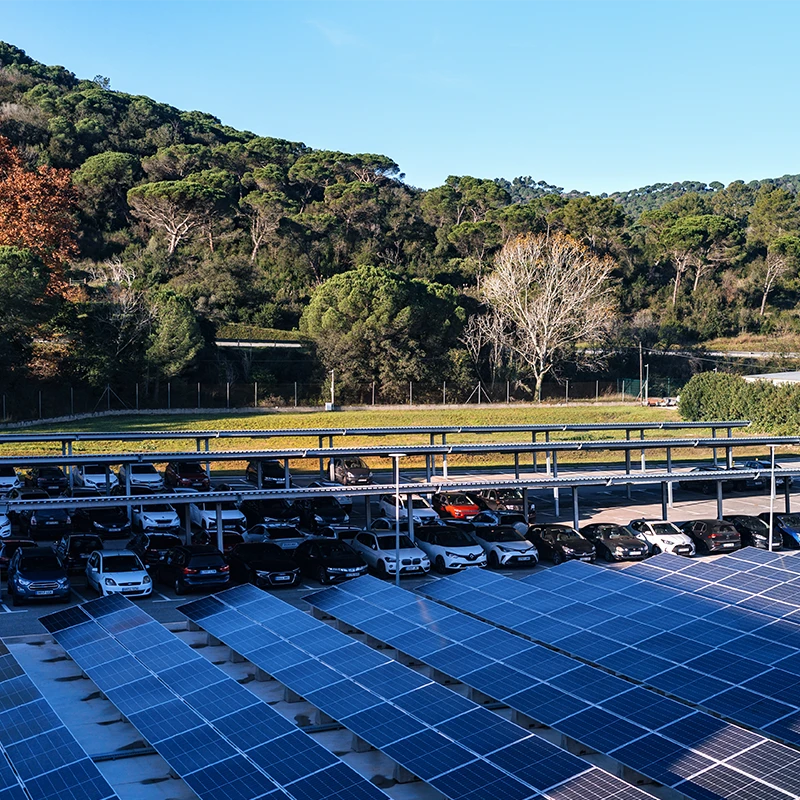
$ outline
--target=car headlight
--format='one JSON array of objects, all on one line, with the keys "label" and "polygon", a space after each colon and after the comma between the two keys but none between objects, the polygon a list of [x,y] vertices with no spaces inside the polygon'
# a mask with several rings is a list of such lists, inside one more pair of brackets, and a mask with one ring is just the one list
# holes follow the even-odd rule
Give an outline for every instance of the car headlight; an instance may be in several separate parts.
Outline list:
[{"label": "car headlight", "polygon": [[574,549],[573,548],[564,546],[565,547],[562,547],[563,552],[568,554],[572,554],[574,553]]},{"label": "car headlight", "polygon": [[110,586],[115,586],[117,585],[115,580],[114,579],[110,577],[106,577],[104,580],[105,585]]},{"label": "car headlight", "polygon": [[19,574],[17,574],[16,579],[19,584],[23,586],[27,586],[31,584],[31,580],[30,580]]},{"label": "car headlight", "polygon": [[665,545],[672,546],[676,544],[676,542],[672,539],[666,538],[662,540]]},{"label": "car headlight", "polygon": [[617,545],[614,549],[615,553],[620,555],[624,553],[624,548],[621,546]]},{"label": "car headlight", "polygon": [[327,572],[334,574],[343,574],[349,572],[349,569],[345,568],[327,567]]},{"label": "car headlight", "polygon": [[152,582],[150,577],[149,575],[145,575],[142,580],[142,584],[149,584]]},{"label": "car headlight", "polygon": [[346,475],[347,478],[353,478],[356,476],[351,472],[347,472]]},{"label": "car headlight", "polygon": [[497,546],[496,544],[496,549],[504,553],[514,552],[513,551],[512,549],[499,544]]},{"label": "car headlight", "polygon": [[396,562],[396,560],[395,556],[386,554],[384,557],[387,562],[392,562],[392,563]]},{"label": "car headlight", "polygon": [[324,522],[323,518],[318,515],[315,514],[314,517],[315,522],[320,523],[320,524]]},{"label": "car headlight", "polygon": [[93,527],[99,529],[103,529],[105,526],[97,521],[93,521],[92,523]]},{"label": "car headlight", "polygon": [[461,555],[461,554],[448,551],[445,551],[445,553],[448,557],[453,558],[462,558],[465,557]]}]

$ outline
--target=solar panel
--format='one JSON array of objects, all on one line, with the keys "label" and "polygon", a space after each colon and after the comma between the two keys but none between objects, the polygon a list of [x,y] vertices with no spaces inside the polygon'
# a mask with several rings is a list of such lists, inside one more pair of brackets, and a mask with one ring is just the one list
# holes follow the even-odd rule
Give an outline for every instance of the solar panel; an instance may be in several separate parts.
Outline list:
[{"label": "solar panel", "polygon": [[[518,642],[524,649],[504,661],[496,655],[494,666],[460,674],[457,667],[438,666],[443,672],[578,741],[591,748],[611,755],[614,759],[659,782],[671,786],[682,785],[685,794],[690,789],[701,790],[692,778],[722,762],[718,741],[725,737],[739,746],[726,757],[766,743],[765,739],[662,696],[541,646],[528,643],[516,636],[484,624],[483,629]],[[349,582],[306,598],[311,604],[348,623],[346,612],[352,601]],[[664,728],[687,718],[711,722],[715,734],[706,741],[682,742],[683,729],[675,728],[675,736],[666,735]],[[489,658],[494,655],[483,633],[461,640],[461,647],[472,648]],[[396,643],[382,632],[381,617],[373,617],[375,625],[369,624],[364,632],[390,645]],[[451,615],[427,626],[446,638],[450,620],[460,615],[453,611]],[[418,615],[424,616],[435,604],[419,597],[415,603]],[[763,785],[759,774],[754,771],[746,776],[753,789]],[[525,676],[530,684],[519,692],[517,682],[509,678],[515,674]],[[362,602],[381,603],[381,595],[366,594]],[[794,796],[784,787],[773,796]],[[428,659],[407,651],[410,655],[428,664]],[[794,752],[782,746],[790,760],[794,758]],[[445,581],[425,585],[424,589],[434,588]],[[493,581],[479,580],[484,586],[495,585]],[[361,577],[355,583],[368,581],[375,579]]]},{"label": "solar panel", "polygon": [[[387,755],[450,798],[485,798],[552,795],[552,790],[596,768],[446,688],[362,644],[305,613],[253,587],[244,585],[215,595],[214,602],[190,603],[178,609],[224,643],[227,638],[218,623],[233,609],[254,628],[264,627],[273,633],[280,629],[283,646],[295,649],[297,660],[288,668],[281,659],[276,663],[272,648],[253,650],[244,639],[241,654]],[[380,592],[374,584],[364,588],[367,598],[381,593],[382,603],[394,609],[396,613],[414,615],[415,597]],[[433,616],[450,619],[454,614],[434,605]],[[607,776],[618,790],[626,784]],[[486,629],[476,620],[467,627]],[[430,643],[421,639],[421,648],[428,649]],[[638,790],[632,797],[645,798]]]},{"label": "solar panel", "polygon": [[91,760],[8,649],[0,642],[0,749],[6,758],[0,757],[0,799],[5,800],[21,800],[25,798],[58,800],[80,796],[92,800],[117,797]]},{"label": "solar panel", "polygon": [[320,788],[312,773],[331,774],[346,790],[347,796],[359,800],[376,800],[387,795],[262,701],[188,646],[124,597],[111,595],[40,619],[58,642],[173,769],[200,798],[238,800],[263,797],[308,800],[331,797],[329,792],[314,794],[314,787]]}]

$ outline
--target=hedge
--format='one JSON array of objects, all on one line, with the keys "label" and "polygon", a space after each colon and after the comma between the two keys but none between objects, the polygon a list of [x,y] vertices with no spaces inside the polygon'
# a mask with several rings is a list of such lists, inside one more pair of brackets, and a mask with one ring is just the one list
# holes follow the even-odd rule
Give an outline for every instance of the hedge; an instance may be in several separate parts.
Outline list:
[{"label": "hedge", "polygon": [[698,421],[745,419],[751,420],[754,429],[770,433],[792,435],[800,432],[800,384],[775,385],[767,381],[746,382],[741,376],[723,373],[708,372],[696,375],[687,383],[680,394],[679,411],[683,419]]}]

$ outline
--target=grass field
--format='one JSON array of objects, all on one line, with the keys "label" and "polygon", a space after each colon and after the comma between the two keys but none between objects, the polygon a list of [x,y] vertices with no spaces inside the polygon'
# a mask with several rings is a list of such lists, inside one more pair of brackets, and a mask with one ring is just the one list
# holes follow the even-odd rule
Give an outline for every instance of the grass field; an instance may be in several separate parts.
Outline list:
[{"label": "grass field", "polygon": [[[576,406],[542,407],[523,406],[353,410],[334,412],[265,412],[224,416],[216,414],[115,416],[54,425],[34,425],[27,431],[36,433],[57,432],[211,431],[218,430],[242,431],[243,437],[211,441],[211,449],[245,450],[317,447],[317,437],[300,435],[263,441],[248,438],[245,431],[288,429],[391,427],[395,426],[560,424],[581,423],[623,423],[681,421],[675,408],[644,408],[638,405]],[[96,442],[76,443],[72,452],[83,454],[127,451],[152,452],[156,461],[158,452],[194,450],[194,440],[167,439],[136,442]],[[336,438],[333,445],[428,444],[428,435],[404,435],[388,438],[349,436]],[[599,452],[573,452],[560,455],[560,464],[620,463],[625,460],[621,453]],[[481,466],[490,467],[514,464],[510,456],[488,454],[479,456],[451,456],[448,460],[451,467]],[[0,451],[5,455],[58,454],[59,445],[32,444],[2,445]],[[554,440],[591,440],[625,437],[623,432],[566,433],[551,435]],[[702,463],[710,458],[711,452],[693,451],[674,451],[674,459]],[[460,434],[447,436],[450,444],[486,441],[486,436]],[[527,440],[525,435],[510,433],[492,435],[491,441],[508,442]],[[297,460],[292,463],[292,471],[316,470],[318,462]],[[646,438],[689,435],[685,432],[650,431]],[[227,462],[225,471],[238,472],[244,468],[244,462]],[[647,456],[650,464],[666,458],[665,452],[654,451]],[[403,459],[403,467],[423,466],[423,459]],[[388,459],[378,458],[371,463],[372,468],[387,469]],[[690,437],[710,436],[710,430],[693,430]],[[764,455],[751,449],[750,455]]]}]

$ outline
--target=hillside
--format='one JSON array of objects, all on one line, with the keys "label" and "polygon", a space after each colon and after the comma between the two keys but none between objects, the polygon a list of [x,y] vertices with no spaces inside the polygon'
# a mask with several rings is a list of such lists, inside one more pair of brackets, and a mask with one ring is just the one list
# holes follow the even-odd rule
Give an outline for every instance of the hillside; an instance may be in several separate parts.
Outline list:
[{"label": "hillside", "polygon": [[[53,378],[102,386],[140,380],[149,385],[177,379],[223,381],[323,381],[326,370],[336,368],[346,388],[362,397],[374,381],[388,398],[404,397],[410,380],[432,386],[474,387],[476,381],[526,383],[524,369],[510,358],[498,363],[485,346],[469,349],[463,341],[463,324],[479,311],[478,285],[502,245],[517,234],[564,230],[596,255],[615,259],[614,282],[620,317],[611,343],[616,354],[605,375],[635,374],[637,343],[653,348],[686,347],[714,337],[797,332],[800,175],[733,184],[686,182],[655,185],[597,197],[522,176],[511,180],[453,176],[426,192],[405,184],[400,166],[390,156],[311,149],[304,144],[233,129],[206,112],[180,110],[144,97],[113,91],[105,78],[80,79],[63,67],[41,65],[15,45],[0,43],[0,179],[0,246],[0,272],[13,290],[0,298],[0,364],[10,382]],[[346,338],[291,360],[255,359],[217,350],[213,344],[218,326],[239,325],[309,333],[303,313],[318,286],[357,267],[375,268],[362,279],[389,300],[381,314],[370,317],[357,345]],[[57,203],[40,201],[53,214],[43,238],[10,223],[24,181],[34,181],[44,199],[59,181],[67,181]],[[692,367],[681,365],[671,379],[685,379]],[[566,361],[559,374],[575,377]]]}]

